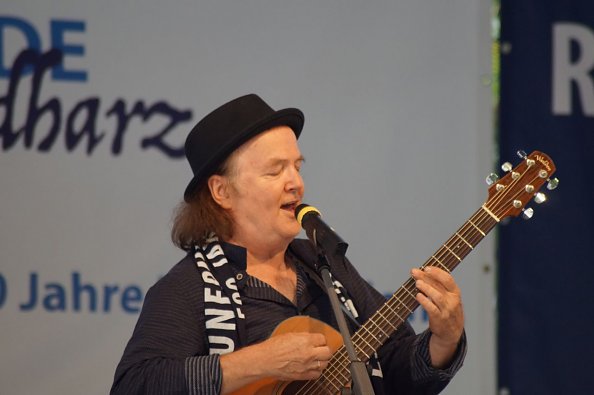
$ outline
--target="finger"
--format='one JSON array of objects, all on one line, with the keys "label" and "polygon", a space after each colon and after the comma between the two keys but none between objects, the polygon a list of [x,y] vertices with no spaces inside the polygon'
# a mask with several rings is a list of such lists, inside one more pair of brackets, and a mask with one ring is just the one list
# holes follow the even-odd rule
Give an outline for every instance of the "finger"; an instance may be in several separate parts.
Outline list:
[{"label": "finger", "polygon": [[313,356],[314,361],[319,361],[322,363],[327,362],[331,359],[332,355],[332,352],[329,347],[325,346],[321,346],[323,347],[316,347],[314,351]]},{"label": "finger", "polygon": [[309,369],[312,370],[318,371],[320,372],[324,370],[329,365],[329,361],[327,360],[316,360],[309,366],[313,366]]},{"label": "finger", "polygon": [[322,370],[322,365],[320,360],[314,360],[309,366],[309,370],[318,371]]},{"label": "finger", "polygon": [[427,270],[430,268],[418,269],[411,269],[411,273],[413,277],[416,281],[422,280],[426,282],[428,284],[435,288],[438,288],[445,292],[446,291],[447,291],[445,287],[437,280],[431,276],[430,275],[431,270],[430,269],[428,274]]},{"label": "finger", "polygon": [[449,292],[441,283],[426,275],[423,277],[416,281],[418,282],[421,281],[428,286],[437,291],[441,293],[446,294]]},{"label": "finger", "polygon": [[452,276],[448,273],[441,269],[436,267],[427,267],[422,270],[414,269],[411,272],[416,281],[423,280],[437,290],[445,294],[455,294],[460,296],[460,291]]},{"label": "finger", "polygon": [[327,343],[326,338],[323,334],[317,333],[311,333],[310,336],[310,341],[311,345],[315,347],[319,347],[326,346]]},{"label": "finger", "polygon": [[452,275],[449,273],[439,268],[435,267],[427,267],[423,270],[426,275],[426,278],[430,279],[433,282],[437,283],[443,287],[446,291],[454,293],[459,293],[459,289]]},{"label": "finger", "polygon": [[328,360],[317,360],[317,369],[321,371],[322,371],[328,366],[329,362]]},{"label": "finger", "polygon": [[[447,306],[447,299],[444,293],[440,291],[435,288],[425,280],[416,280],[416,286],[419,291],[417,295],[417,299],[423,306],[429,312],[433,307],[439,310],[444,310]],[[419,301],[419,297],[421,298]]]}]

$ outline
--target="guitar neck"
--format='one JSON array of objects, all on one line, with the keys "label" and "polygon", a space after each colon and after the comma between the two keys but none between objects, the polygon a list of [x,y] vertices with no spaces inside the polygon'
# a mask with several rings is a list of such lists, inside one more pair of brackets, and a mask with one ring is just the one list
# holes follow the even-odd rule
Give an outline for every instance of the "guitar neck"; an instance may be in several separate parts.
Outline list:
[{"label": "guitar neck", "polygon": [[[527,218],[532,216],[532,209],[525,209],[525,205],[534,198],[536,203],[543,203],[547,197],[537,191],[546,183],[549,190],[555,189],[560,181],[556,178],[551,178],[557,169],[550,157],[540,151],[534,151],[529,155],[522,151],[518,151],[518,155],[524,160],[513,168],[508,161],[501,168],[508,173],[500,179],[493,173],[487,179],[489,187],[487,200],[420,268],[437,267],[449,272],[453,271],[458,265],[496,225],[501,219],[512,216],[518,216],[522,211]],[[414,279],[410,278],[351,337],[359,360],[366,362],[381,346],[387,339],[401,328],[407,318],[419,305],[416,300],[417,292]],[[269,386],[283,389],[282,394],[295,395],[333,394],[338,393],[351,382],[349,357],[343,344],[334,354],[330,360],[328,366],[317,380],[277,383],[273,381]],[[335,344],[341,344],[339,337]],[[327,338],[334,340],[333,336]]]},{"label": "guitar neck", "polygon": [[[407,318],[419,305],[416,299],[417,290],[414,279],[409,278],[385,304],[358,329],[352,338],[353,344],[360,360],[367,361],[379,348],[386,340],[400,328]],[[498,223],[499,219],[484,205],[467,221],[423,264],[421,268],[434,266],[449,272],[453,271],[458,265]],[[336,392],[350,381],[349,360],[344,345],[333,356],[328,367],[314,385],[321,387],[332,393]]]}]

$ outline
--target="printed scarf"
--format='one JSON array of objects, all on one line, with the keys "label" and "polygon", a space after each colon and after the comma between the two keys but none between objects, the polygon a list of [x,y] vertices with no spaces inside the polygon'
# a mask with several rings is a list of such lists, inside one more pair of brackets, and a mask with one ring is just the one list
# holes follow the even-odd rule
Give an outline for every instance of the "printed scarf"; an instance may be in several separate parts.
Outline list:
[{"label": "printed scarf", "polygon": [[[209,345],[209,354],[224,354],[232,352],[245,342],[245,317],[241,310],[242,303],[232,270],[216,235],[212,234],[203,246],[194,245],[194,257],[204,283],[204,309],[206,328],[206,333]],[[359,327],[359,315],[352,301],[343,285],[337,280],[332,278],[334,288],[345,312]],[[369,361],[372,377],[382,377],[381,368],[376,354]]]},{"label": "printed scarf", "polygon": [[194,245],[194,256],[204,284],[204,311],[207,337],[209,348],[209,354],[226,354],[234,351],[243,343],[241,338],[244,334],[245,317],[241,309],[242,303],[231,268],[216,235],[212,234],[203,246]]}]

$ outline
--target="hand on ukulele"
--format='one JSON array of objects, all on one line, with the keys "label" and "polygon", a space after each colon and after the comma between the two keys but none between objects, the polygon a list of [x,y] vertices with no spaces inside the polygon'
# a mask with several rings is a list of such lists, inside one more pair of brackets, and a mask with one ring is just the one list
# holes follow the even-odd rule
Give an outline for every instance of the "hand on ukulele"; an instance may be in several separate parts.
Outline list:
[{"label": "hand on ukulele", "polygon": [[242,391],[244,386],[254,384],[259,388],[258,380],[273,378],[280,381],[311,380],[317,379],[328,365],[332,352],[328,346],[324,335],[316,333],[284,333],[272,337],[267,340],[221,356],[220,362],[223,373],[222,394],[228,394],[239,389],[235,394],[252,393],[256,392]]},{"label": "hand on ukulele", "polygon": [[448,365],[456,351],[463,332],[464,318],[460,289],[450,274],[436,267],[428,267],[423,270],[412,269],[411,273],[416,282],[416,286],[419,291],[416,298],[426,311],[428,315],[431,334],[429,346],[432,365],[437,368],[442,368]]},{"label": "hand on ukulele", "polygon": [[269,357],[266,369],[270,373],[267,375],[284,381],[305,380],[310,380],[317,379],[328,364],[328,362],[332,355],[330,348],[327,345],[325,336],[317,333],[288,333],[275,336],[259,344]]}]

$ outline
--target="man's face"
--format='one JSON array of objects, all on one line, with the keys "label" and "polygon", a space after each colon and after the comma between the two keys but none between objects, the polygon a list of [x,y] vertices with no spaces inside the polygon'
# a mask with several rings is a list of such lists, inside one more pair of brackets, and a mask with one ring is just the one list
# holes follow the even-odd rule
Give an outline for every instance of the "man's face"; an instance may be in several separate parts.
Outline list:
[{"label": "man's face", "polygon": [[260,243],[288,243],[300,232],[300,226],[294,216],[294,209],[301,201],[304,191],[304,186],[300,171],[303,161],[294,132],[288,126],[280,126],[261,133],[244,144],[233,154],[230,165],[229,209],[234,224],[232,241],[242,245],[255,239]]}]

